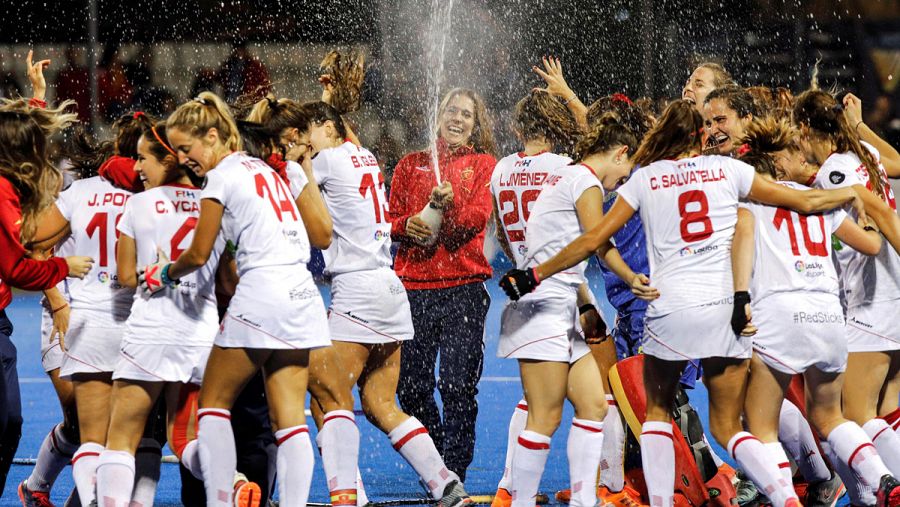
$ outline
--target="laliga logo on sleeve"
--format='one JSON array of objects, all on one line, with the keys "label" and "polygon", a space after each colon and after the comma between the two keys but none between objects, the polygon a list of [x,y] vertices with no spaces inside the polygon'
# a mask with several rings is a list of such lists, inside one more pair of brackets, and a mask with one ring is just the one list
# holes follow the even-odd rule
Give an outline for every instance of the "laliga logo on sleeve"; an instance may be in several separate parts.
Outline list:
[{"label": "laliga logo on sleeve", "polygon": [[802,261],[797,261],[794,266],[796,271],[800,273],[804,272],[806,270],[806,266],[804,262]]},{"label": "laliga logo on sleeve", "polygon": [[98,277],[98,281],[105,284],[109,281],[110,277],[108,272],[104,271],[100,271],[97,276]]},{"label": "laliga logo on sleeve", "polygon": [[682,257],[693,254],[693,250],[689,247],[683,247],[685,248],[681,249],[679,253],[681,257]]},{"label": "laliga logo on sleeve", "polygon": [[842,183],[845,179],[845,175],[839,171],[835,170],[829,174],[829,180],[831,183],[836,185]]}]

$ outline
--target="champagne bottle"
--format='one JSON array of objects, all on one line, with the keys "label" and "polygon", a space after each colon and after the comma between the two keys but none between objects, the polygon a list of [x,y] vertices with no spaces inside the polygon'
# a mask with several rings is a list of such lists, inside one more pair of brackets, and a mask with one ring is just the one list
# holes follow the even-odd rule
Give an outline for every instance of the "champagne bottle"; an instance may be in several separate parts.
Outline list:
[{"label": "champagne bottle", "polygon": [[430,201],[422,210],[419,214],[420,219],[430,227],[432,231],[431,235],[419,243],[425,246],[430,246],[435,243],[442,223],[443,214],[442,210],[438,208]]}]

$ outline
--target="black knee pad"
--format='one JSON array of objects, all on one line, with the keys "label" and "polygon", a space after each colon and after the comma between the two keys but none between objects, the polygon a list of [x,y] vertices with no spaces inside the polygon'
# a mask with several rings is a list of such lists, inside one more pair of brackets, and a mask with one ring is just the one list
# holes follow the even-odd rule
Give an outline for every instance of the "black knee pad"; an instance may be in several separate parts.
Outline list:
[{"label": "black knee pad", "polygon": [[675,423],[678,426],[693,454],[699,470],[705,481],[710,480],[718,471],[712,452],[704,439],[704,429],[698,413],[690,404],[686,390],[681,385],[677,390],[672,412]]}]

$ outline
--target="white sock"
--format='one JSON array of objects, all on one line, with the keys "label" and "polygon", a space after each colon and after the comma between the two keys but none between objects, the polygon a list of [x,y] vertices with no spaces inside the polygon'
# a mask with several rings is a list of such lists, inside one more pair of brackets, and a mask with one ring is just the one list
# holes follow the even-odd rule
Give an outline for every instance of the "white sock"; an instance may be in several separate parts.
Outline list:
[{"label": "white sock", "polygon": [[49,492],[56,479],[61,472],[71,461],[74,453],[78,450],[78,445],[69,441],[65,436],[63,430],[63,423],[59,423],[48,433],[41,445],[34,468],[26,483],[27,488],[32,491]]},{"label": "white sock", "polygon": [[594,507],[597,502],[597,479],[604,439],[604,423],[600,421],[595,421],[573,418],[567,442],[567,454],[569,466],[571,494],[570,507]]},{"label": "white sock", "polygon": [[100,454],[104,450],[104,446],[96,443],[89,442],[81,445],[75,453],[72,460],[72,470],[74,481],[78,490],[80,502],[83,507],[89,507],[90,503],[95,499],[95,492],[96,470]]},{"label": "white sock", "polygon": [[357,507],[361,507],[367,504],[369,500],[366,494],[363,482],[361,476],[361,472],[357,466],[356,475],[357,503]]},{"label": "white sock", "polygon": [[507,444],[504,469],[503,474],[498,484],[498,489],[502,489],[510,490],[510,476],[512,457],[517,444],[518,435],[524,430],[527,420],[528,408],[526,400],[522,399],[518,403],[510,419],[508,430]]},{"label": "white sock", "polygon": [[279,504],[285,507],[301,507],[306,505],[309,495],[314,464],[314,456],[307,425],[300,425],[277,431],[275,435],[278,447],[277,464]]},{"label": "white sock", "polygon": [[890,473],[873,444],[865,432],[854,422],[848,421],[834,428],[827,439],[833,451],[837,458],[850,466],[869,487],[876,489],[879,485],[881,477]]},{"label": "white sock", "polygon": [[643,424],[640,442],[642,465],[647,486],[651,507],[673,507],[674,501],[675,459],[672,423],[668,422],[648,421]]},{"label": "white sock", "polygon": [[837,457],[827,439],[821,441],[822,450],[829,459],[835,471],[841,479],[845,486],[852,505],[875,505],[877,500],[875,496],[875,490],[868,485],[845,461]]},{"label": "white sock", "polygon": [[884,463],[894,476],[900,476],[900,437],[892,429],[884,419],[880,418],[875,418],[865,423],[862,428],[869,437],[876,448]]},{"label": "white sock", "polygon": [[202,469],[200,461],[199,448],[199,444],[197,439],[188,442],[183,449],[180,461],[191,474],[198,480],[203,480]]},{"label": "white sock", "polygon": [[[96,472],[97,502],[105,507],[130,507],[135,479],[135,456],[123,451],[104,450],[99,457]],[[151,504],[134,504],[135,507],[152,504],[152,497]]]},{"label": "white sock", "polygon": [[626,433],[615,399],[612,395],[606,394],[608,411],[603,423],[604,434],[600,468],[600,482],[613,492],[620,492],[624,486],[624,448]]},{"label": "white sock", "polygon": [[323,466],[331,499],[331,503],[334,507],[353,506],[357,505],[357,471],[359,448],[359,432],[355,422],[354,412],[346,410],[335,410],[325,414],[322,427],[316,436],[316,442],[321,450]]},{"label": "white sock", "polygon": [[511,467],[511,487],[512,507],[534,507],[541,478],[549,454],[551,437],[527,430],[523,430],[517,440],[517,446],[514,452]]},{"label": "white sock", "polygon": [[780,442],[773,442],[771,443],[765,443],[764,445],[774,463],[776,463],[783,480],[782,486],[786,487],[793,484],[793,477],[791,467],[786,453]]},{"label": "white sock", "polygon": [[831,472],[819,452],[818,446],[809,423],[797,406],[785,399],[783,402],[779,417],[778,437],[786,452],[790,454],[806,481],[812,483],[824,481],[831,478]]},{"label": "white sock", "polygon": [[447,484],[459,478],[456,474],[447,469],[430,436],[419,420],[414,417],[410,417],[390,432],[388,436],[393,446],[412,467],[427,485],[434,499],[440,499]]},{"label": "white sock", "polygon": [[234,476],[236,469],[236,452],[229,410],[221,409],[199,409],[197,413],[198,427],[198,440],[200,460],[206,493],[208,506],[232,507]]},{"label": "white sock", "polygon": [[135,480],[132,498],[133,507],[152,506],[155,498],[158,483],[160,478],[161,452],[160,444],[155,439],[142,437],[135,458]]},{"label": "white sock", "polygon": [[740,467],[754,483],[758,489],[769,497],[774,507],[783,507],[789,498],[798,498],[792,484],[786,484],[777,466],[773,461],[770,453],[762,443],[750,433],[741,431],[734,435],[727,445],[728,452],[738,463]]}]

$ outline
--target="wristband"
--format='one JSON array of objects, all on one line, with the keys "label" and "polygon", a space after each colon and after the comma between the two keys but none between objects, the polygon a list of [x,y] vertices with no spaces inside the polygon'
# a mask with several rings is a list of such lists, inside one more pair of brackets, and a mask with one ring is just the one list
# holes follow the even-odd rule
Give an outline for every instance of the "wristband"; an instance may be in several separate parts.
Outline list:
[{"label": "wristband", "polygon": [[586,303],[588,304],[581,305],[579,308],[579,314],[582,315],[588,312],[593,310],[595,311],[597,310],[595,306],[590,303]]},{"label": "wristband", "polygon": [[859,120],[861,121],[858,121],[854,129],[857,133],[858,131],[859,125],[864,123],[864,120]]},{"label": "wristband", "polygon": [[536,268],[531,268],[531,272],[536,284],[536,285],[540,284],[541,280],[537,273]]},{"label": "wristband", "polygon": [[160,280],[163,285],[170,286],[176,285],[180,280],[174,280],[169,277],[169,270],[173,263],[168,263],[162,268],[160,276]]},{"label": "wristband", "polygon": [[63,303],[65,304],[57,308],[53,309],[50,310],[52,315],[68,307],[70,305],[67,303]]},{"label": "wristband", "polygon": [[564,105],[568,105],[573,101],[578,99],[577,95],[575,94],[573,94],[573,96],[564,102]]},{"label": "wristband", "polygon": [[28,104],[30,107],[37,108],[46,109],[48,105],[46,101],[34,97],[30,99],[29,98]]}]

